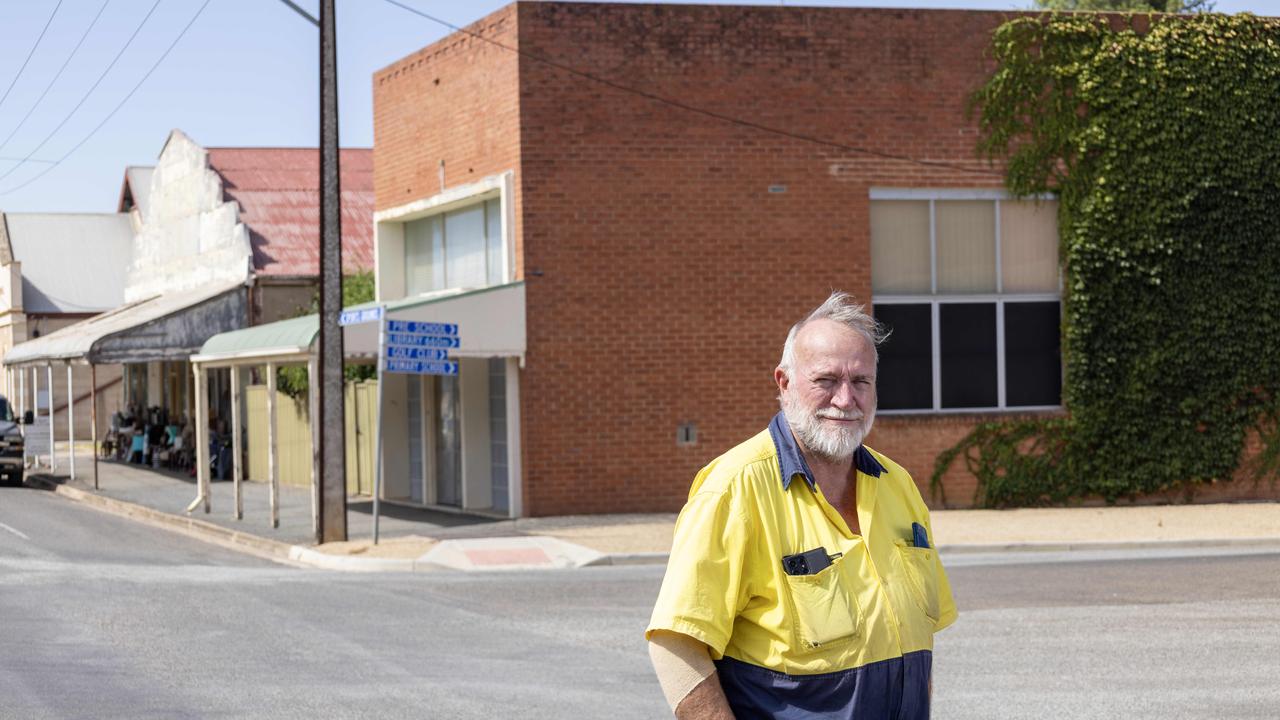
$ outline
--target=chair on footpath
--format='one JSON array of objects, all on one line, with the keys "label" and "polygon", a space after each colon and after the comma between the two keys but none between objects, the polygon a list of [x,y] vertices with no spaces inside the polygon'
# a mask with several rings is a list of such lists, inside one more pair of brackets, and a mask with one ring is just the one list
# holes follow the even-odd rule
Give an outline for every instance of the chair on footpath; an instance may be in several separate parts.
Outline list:
[{"label": "chair on footpath", "polygon": [[129,454],[129,462],[136,464],[141,464],[145,462],[146,444],[146,435],[140,427],[135,427],[134,433],[132,437]]}]

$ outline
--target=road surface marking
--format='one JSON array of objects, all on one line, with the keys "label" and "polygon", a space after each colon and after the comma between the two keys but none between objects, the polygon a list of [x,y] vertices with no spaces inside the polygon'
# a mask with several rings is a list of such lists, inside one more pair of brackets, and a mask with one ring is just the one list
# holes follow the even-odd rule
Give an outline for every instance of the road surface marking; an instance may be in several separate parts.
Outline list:
[{"label": "road surface marking", "polygon": [[4,523],[0,523],[0,528],[17,536],[25,540],[30,540],[29,536],[18,530]]}]

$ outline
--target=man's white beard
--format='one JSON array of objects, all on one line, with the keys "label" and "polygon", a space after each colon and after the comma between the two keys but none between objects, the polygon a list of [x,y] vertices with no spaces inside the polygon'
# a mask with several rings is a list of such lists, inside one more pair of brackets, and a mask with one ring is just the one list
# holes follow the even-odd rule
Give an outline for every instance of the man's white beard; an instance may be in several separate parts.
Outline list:
[{"label": "man's white beard", "polygon": [[823,423],[821,418],[855,419],[859,417],[857,411],[845,413],[837,409],[828,407],[811,414],[806,408],[795,400],[791,392],[783,392],[780,397],[782,410],[790,428],[796,437],[806,449],[828,462],[842,462],[850,459],[871,429],[874,418],[874,410],[861,417],[861,421],[851,427],[834,426]]}]

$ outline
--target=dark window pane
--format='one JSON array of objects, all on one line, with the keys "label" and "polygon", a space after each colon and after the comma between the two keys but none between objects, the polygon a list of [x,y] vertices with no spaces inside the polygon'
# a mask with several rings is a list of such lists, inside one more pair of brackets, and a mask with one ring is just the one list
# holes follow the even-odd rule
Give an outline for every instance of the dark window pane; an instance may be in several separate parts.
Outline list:
[{"label": "dark window pane", "polygon": [[1059,405],[1061,400],[1060,317],[1059,302],[1033,302],[1005,303],[1005,336],[1006,400],[1009,407],[1047,405]]},{"label": "dark window pane", "polygon": [[878,405],[879,409],[932,409],[931,324],[930,306],[926,304],[884,304],[874,306],[875,317],[891,331],[887,340],[880,346],[877,376]]},{"label": "dark window pane", "polygon": [[941,402],[943,408],[981,408],[997,406],[996,304],[992,303],[942,303],[940,308]]}]

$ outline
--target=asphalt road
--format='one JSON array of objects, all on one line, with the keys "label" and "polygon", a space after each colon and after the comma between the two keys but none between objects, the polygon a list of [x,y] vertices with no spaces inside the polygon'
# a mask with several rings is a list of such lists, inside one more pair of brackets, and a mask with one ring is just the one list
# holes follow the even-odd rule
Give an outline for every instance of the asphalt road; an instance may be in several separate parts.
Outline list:
[{"label": "asphalt road", "polygon": [[[1119,559],[1005,564],[956,566],[949,573],[962,613],[960,621],[935,639],[935,718],[1278,718],[1280,709],[1280,553],[1233,554],[1207,550],[1201,554],[1117,553]],[[1024,552],[1019,560],[1038,561]]]},{"label": "asphalt road", "polygon": [[[641,634],[663,569],[655,566],[510,573],[348,574],[285,567],[95,511],[47,493],[23,488],[0,488],[0,718],[554,718],[669,718],[649,668]],[[1006,555],[955,560],[951,575],[963,617],[936,640],[934,718],[1272,718],[1280,716],[1280,622],[1280,555],[1119,553],[1109,556]]]}]

